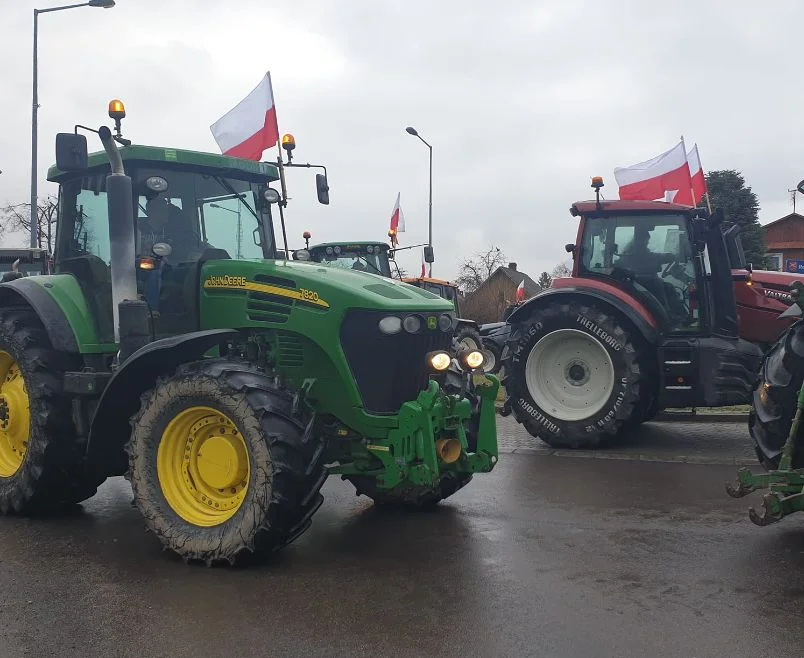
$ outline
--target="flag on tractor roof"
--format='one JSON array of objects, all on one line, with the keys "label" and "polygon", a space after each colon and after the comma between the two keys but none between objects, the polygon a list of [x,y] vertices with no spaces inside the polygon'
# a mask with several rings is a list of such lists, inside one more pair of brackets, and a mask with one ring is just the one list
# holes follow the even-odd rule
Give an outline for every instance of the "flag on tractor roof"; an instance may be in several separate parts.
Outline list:
[{"label": "flag on tractor roof", "polygon": [[398,193],[395,205],[390,219],[389,236],[391,239],[392,246],[399,246],[398,233],[405,232],[405,225],[404,216],[400,204],[401,193]]},{"label": "flag on tractor roof", "polygon": [[424,251],[423,249],[422,254],[421,271],[421,275],[420,275],[422,278],[426,276],[425,262],[425,258]]},{"label": "flag on tractor roof", "polygon": [[262,158],[263,151],[276,145],[279,139],[279,133],[270,75],[269,71],[257,86],[233,108],[210,126],[212,134],[222,153],[229,156],[258,161]]},{"label": "flag on tractor roof", "polygon": [[516,300],[518,303],[524,301],[525,297],[525,281],[524,276],[522,280],[519,284],[516,289]]},{"label": "flag on tractor roof", "polygon": [[623,200],[653,200],[665,198],[666,192],[676,192],[675,198],[689,200],[692,195],[692,180],[683,141],[680,141],[675,147],[649,160],[629,166],[615,168],[615,178],[619,188],[619,197]]}]

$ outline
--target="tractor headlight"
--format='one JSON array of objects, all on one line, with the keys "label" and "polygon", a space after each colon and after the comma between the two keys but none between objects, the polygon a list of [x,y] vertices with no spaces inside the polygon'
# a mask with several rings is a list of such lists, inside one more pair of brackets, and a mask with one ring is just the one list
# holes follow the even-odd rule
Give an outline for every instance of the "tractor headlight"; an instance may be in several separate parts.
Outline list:
[{"label": "tractor headlight", "polygon": [[402,320],[396,316],[385,316],[379,322],[378,327],[381,333],[389,335],[399,333],[402,328]]},{"label": "tractor headlight", "polygon": [[374,247],[372,246],[367,246],[366,250],[368,254],[373,254],[374,252]]},{"label": "tractor headlight", "polygon": [[409,333],[417,333],[421,329],[422,323],[421,319],[416,315],[408,315],[403,322],[403,326],[405,330]]},{"label": "tractor headlight", "polygon": [[460,356],[461,364],[466,368],[472,370],[480,368],[484,362],[484,356],[482,352],[478,350],[464,351]]},{"label": "tractor headlight", "polygon": [[760,402],[765,408],[770,407],[771,401],[768,393],[769,385],[765,382],[759,389],[759,396]]},{"label": "tractor headlight", "polygon": [[167,181],[163,177],[155,176],[151,176],[146,179],[145,184],[146,188],[154,192],[160,193],[166,191],[168,187]]},{"label": "tractor headlight", "polygon": [[446,370],[451,366],[452,358],[447,352],[441,351],[435,351],[437,352],[432,352],[427,355],[427,363],[435,372],[442,372]]},{"label": "tractor headlight", "polygon": [[450,331],[452,328],[453,321],[451,316],[447,314],[442,314],[438,319],[438,328],[443,332]]}]

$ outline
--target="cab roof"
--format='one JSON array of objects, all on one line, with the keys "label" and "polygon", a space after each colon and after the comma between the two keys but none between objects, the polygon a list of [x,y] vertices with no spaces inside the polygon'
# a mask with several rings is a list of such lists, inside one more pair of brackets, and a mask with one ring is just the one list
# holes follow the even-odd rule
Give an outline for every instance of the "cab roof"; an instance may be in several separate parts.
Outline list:
[{"label": "cab roof", "polygon": [[581,201],[573,203],[570,209],[570,213],[573,217],[581,215],[615,212],[644,212],[665,213],[678,213],[689,214],[697,210],[689,206],[659,201],[615,200],[602,200],[598,203],[593,200],[588,201]]},{"label": "cab roof", "polygon": [[403,277],[401,280],[406,283],[422,282],[431,283],[437,285],[443,285],[451,287],[457,287],[456,285],[448,281],[430,277]]},{"label": "cab roof", "polygon": [[[240,159],[218,154],[170,148],[136,145],[131,145],[119,148],[124,163],[141,163],[157,167],[177,168],[175,165],[214,169],[218,175],[239,178],[245,178],[254,182],[271,181],[279,180],[277,167],[270,163]],[[108,157],[104,151],[88,154],[88,169],[109,167]],[[78,172],[62,172],[54,166],[50,166],[47,178],[50,182],[58,182],[65,178],[74,177]]]},{"label": "cab roof", "polygon": [[367,246],[381,247],[386,250],[391,249],[387,243],[374,241],[352,241],[350,242],[335,242],[321,243],[310,246],[310,250],[337,246],[343,249],[368,247]]}]

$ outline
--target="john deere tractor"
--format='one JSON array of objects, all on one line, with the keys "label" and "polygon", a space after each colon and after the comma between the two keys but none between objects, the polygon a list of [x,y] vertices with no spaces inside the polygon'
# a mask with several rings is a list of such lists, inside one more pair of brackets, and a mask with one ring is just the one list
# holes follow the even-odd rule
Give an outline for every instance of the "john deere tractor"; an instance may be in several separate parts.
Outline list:
[{"label": "john deere tractor", "polygon": [[54,275],[23,277],[0,285],[0,511],[22,515],[89,499],[107,476],[127,475],[146,525],[166,547],[188,560],[231,563],[254,552],[278,550],[304,532],[322,501],[320,489],[328,475],[339,474],[376,503],[418,507],[432,505],[458,491],[478,472],[491,471],[497,460],[494,405],[498,381],[481,375],[482,354],[450,349],[456,314],[451,303],[395,281],[285,259],[276,243],[272,217],[285,200],[281,157],[275,165],[170,148],[132,145],[120,135],[121,104],[112,103],[109,114],[118,122],[115,135],[105,126],[97,131],[106,152],[88,154],[85,135],[66,133],[56,136],[56,164],[47,177],[61,188]]}]

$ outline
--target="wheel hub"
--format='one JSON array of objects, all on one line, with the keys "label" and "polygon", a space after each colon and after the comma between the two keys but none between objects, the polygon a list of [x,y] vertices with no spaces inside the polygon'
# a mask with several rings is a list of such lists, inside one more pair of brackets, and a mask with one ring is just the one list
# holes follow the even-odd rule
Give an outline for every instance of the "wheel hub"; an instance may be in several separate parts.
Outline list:
[{"label": "wheel hub", "polygon": [[540,338],[530,351],[525,366],[525,383],[532,399],[541,410],[561,421],[582,421],[590,418],[604,408],[614,388],[615,374],[613,362],[606,349],[595,337],[576,329],[559,329]]},{"label": "wheel hub", "polygon": [[190,407],[178,413],[167,425],[160,440],[157,457],[157,471],[161,488],[167,502],[177,515],[192,525],[208,527],[223,523],[235,514],[242,504],[247,491],[250,471],[249,457],[245,441],[235,425],[225,414],[209,407]]},{"label": "wheel hub", "polygon": [[30,416],[29,399],[20,368],[14,359],[6,352],[0,351],[0,477],[12,477],[22,465],[27,451],[30,428]]}]

